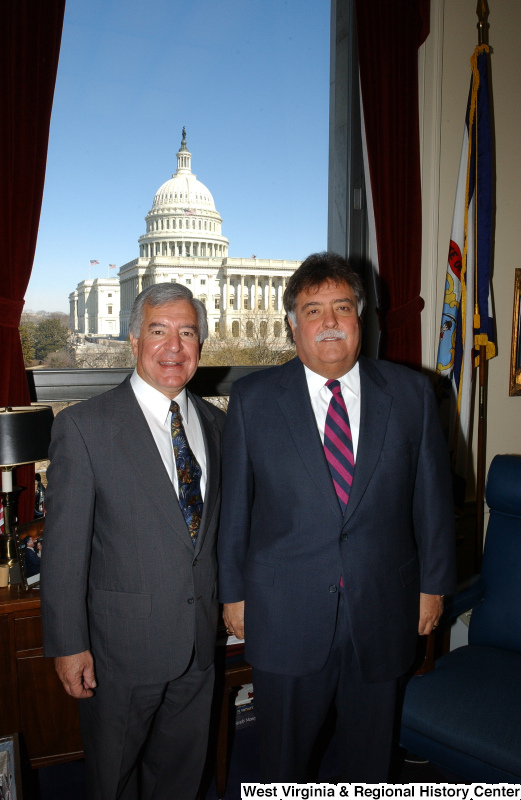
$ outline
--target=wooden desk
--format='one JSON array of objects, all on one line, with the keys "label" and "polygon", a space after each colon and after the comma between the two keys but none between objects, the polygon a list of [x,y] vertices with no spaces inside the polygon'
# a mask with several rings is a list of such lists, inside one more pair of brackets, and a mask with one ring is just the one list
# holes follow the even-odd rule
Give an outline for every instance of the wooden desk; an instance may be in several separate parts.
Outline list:
[{"label": "wooden desk", "polygon": [[33,589],[26,592],[19,586],[0,588],[0,737],[21,731],[33,768],[81,758],[83,754],[78,722],[77,701],[66,694],[55,672],[53,660],[43,657],[39,590]]}]

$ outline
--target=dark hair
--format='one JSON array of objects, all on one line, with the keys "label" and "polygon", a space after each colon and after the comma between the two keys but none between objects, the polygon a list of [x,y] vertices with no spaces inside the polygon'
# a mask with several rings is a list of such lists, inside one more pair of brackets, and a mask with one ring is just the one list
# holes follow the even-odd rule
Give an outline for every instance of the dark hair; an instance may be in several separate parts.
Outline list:
[{"label": "dark hair", "polygon": [[[295,312],[299,294],[304,290],[314,287],[318,288],[326,281],[337,283],[343,282],[350,286],[357,302],[357,311],[359,319],[362,319],[366,304],[366,296],[361,278],[350,266],[348,262],[341,255],[331,252],[314,253],[307,257],[289,279],[284,295],[283,302],[287,317],[295,327],[297,325]],[[291,330],[286,319],[289,339],[292,339]]]},{"label": "dark hair", "polygon": [[129,318],[129,330],[135,338],[139,338],[145,312],[145,304],[155,307],[180,300],[187,300],[193,307],[197,315],[199,331],[199,340],[202,344],[208,336],[208,328],[206,308],[201,301],[193,297],[192,291],[188,287],[175,283],[162,283],[151,285],[143,290],[135,299]]}]

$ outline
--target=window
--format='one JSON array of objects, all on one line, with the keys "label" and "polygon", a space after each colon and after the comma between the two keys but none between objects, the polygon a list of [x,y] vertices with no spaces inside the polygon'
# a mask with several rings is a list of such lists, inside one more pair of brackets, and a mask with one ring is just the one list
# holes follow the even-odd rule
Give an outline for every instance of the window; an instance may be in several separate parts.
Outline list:
[{"label": "window", "polygon": [[268,324],[265,320],[260,323],[260,329],[259,329],[261,338],[265,338],[267,336],[268,328]]},{"label": "window", "polygon": [[240,326],[238,321],[233,321],[232,326],[232,336],[235,338],[239,338],[240,332]]},{"label": "window", "polygon": [[185,282],[187,285],[191,285],[192,281],[191,278],[187,278]]},{"label": "window", "polygon": [[[170,178],[170,173],[176,171],[174,150],[178,148],[177,138],[179,138],[179,132],[176,132],[173,147],[170,148],[170,154],[169,158],[173,157],[173,163],[170,167],[170,160],[168,163],[158,166],[157,182],[154,178],[152,185],[147,185],[143,195],[138,197],[139,209],[143,203],[143,209],[144,213],[140,214],[140,219],[147,213],[148,209],[152,208],[152,214],[151,214],[147,224],[143,225],[144,220],[140,223],[142,227],[140,233],[139,226],[139,221],[134,234],[131,234],[128,244],[123,253],[125,259],[129,261],[134,260],[135,256],[139,254],[139,245],[135,253],[136,247],[134,243],[142,231],[145,225],[149,232],[154,232],[154,222],[156,222],[156,232],[176,232],[176,239],[177,237],[177,232],[185,232],[182,223],[178,227],[177,222],[184,219],[183,209],[190,204],[190,208],[194,210],[196,214],[190,218],[192,218],[192,230],[194,227],[194,216],[197,221],[195,228],[197,228],[199,232],[203,232],[203,222],[205,223],[204,228],[204,232],[208,232],[208,223],[209,221],[211,226],[213,223],[213,230],[220,232],[222,231],[222,226],[219,222],[216,225],[212,216],[215,212],[213,204],[210,204],[211,198],[212,197],[200,195],[195,196],[195,192],[190,189],[189,199],[185,201],[184,186],[183,188],[182,200],[180,200],[180,192],[176,190],[172,194],[169,190],[165,191],[164,189],[159,192],[156,202],[153,206],[151,202],[154,196],[154,192],[161,182]],[[153,280],[170,280],[170,277],[159,276],[158,272],[165,271],[162,265],[163,258],[169,258],[169,263],[173,265],[173,260],[179,260],[175,257],[179,251],[178,245],[180,242],[167,241],[167,256],[163,255],[161,259],[159,255],[159,251],[156,251],[154,246],[157,243],[146,239],[145,238],[143,254],[143,258],[139,265],[141,273],[150,260],[150,270],[153,272],[155,268],[157,271],[152,279]],[[238,318],[242,324],[242,319],[240,319],[240,308],[248,312],[248,314],[244,314],[245,317],[250,316],[249,311],[252,310],[251,318],[255,319],[255,310],[257,306],[257,298],[252,297],[250,293],[247,299],[244,295],[240,298],[242,302],[236,302],[240,299],[237,295],[236,299],[231,301],[230,305],[238,308]],[[199,149],[195,150],[195,140],[191,142],[194,146],[190,148],[194,150],[196,157],[192,165],[194,168],[194,172],[200,172],[200,176],[201,180],[206,182],[210,189],[217,191],[218,187],[212,187],[212,179],[207,167],[203,168],[201,157],[202,153]],[[185,102],[193,102],[195,108],[208,108],[208,97],[212,98],[212,82],[208,83],[207,79],[204,77],[203,90],[205,83],[209,89],[209,95],[201,94],[192,91],[193,99],[188,98]],[[197,293],[197,284],[206,290],[207,286],[209,290],[213,285],[214,289],[214,303],[216,311],[220,311],[220,298],[216,300],[215,297],[215,293],[219,291],[218,285],[214,284],[213,278],[207,279],[206,285],[196,277],[192,275],[192,285],[194,285],[194,293]],[[174,91],[171,99],[165,94],[166,100],[162,99],[161,103],[165,102],[169,105],[173,97],[174,105],[176,101],[175,87],[176,89],[176,81],[166,81],[163,87],[165,92]],[[216,272],[221,265],[221,260],[226,254],[226,246],[218,245],[215,249],[215,256],[219,255],[219,261],[212,261],[211,263]],[[208,250],[205,245],[203,253],[203,247],[199,246],[197,252],[194,245],[190,249],[190,257],[194,256],[197,260],[197,256],[207,257]],[[152,44],[152,48],[157,47],[159,41],[156,35],[149,40],[145,36],[143,43],[144,47],[150,43]],[[188,140],[189,144],[193,136],[200,136],[205,133],[204,128],[203,131],[194,129],[195,130],[191,133],[190,126],[188,131],[189,135]],[[135,293],[134,284],[129,283],[127,284],[123,283],[122,287],[127,293],[131,292]],[[328,10],[324,10],[324,18],[327,20],[323,24],[327,39],[329,16]],[[185,244],[183,243],[181,252],[179,254],[179,258],[180,263],[185,263],[188,267],[188,261],[182,261],[185,253]],[[221,201],[217,201],[217,209],[226,208],[226,202],[228,202],[228,198],[226,198]],[[162,218],[163,213],[178,213],[180,217],[174,218]],[[200,209],[201,205],[207,205],[210,217],[206,218],[204,216],[204,212]],[[194,179],[193,183],[185,180],[186,176],[182,177],[186,187],[187,186],[194,186],[194,183],[197,187],[201,184],[196,184]],[[226,313],[226,306],[228,302],[226,298],[226,294],[223,293],[223,313]],[[236,254],[232,249],[232,255],[247,255],[248,251],[240,249]],[[246,335],[245,321],[244,319],[243,327],[239,329],[241,337]],[[223,107],[221,103],[216,106],[216,113],[221,113]],[[251,158],[252,158],[252,163],[259,161],[257,160],[254,148]],[[59,105],[59,97],[55,97],[55,112]],[[156,257],[156,265],[159,260],[161,265],[161,266],[154,267],[154,254]],[[211,308],[211,303],[212,297],[208,294],[208,301],[207,305]],[[286,258],[296,257],[290,253],[283,253]],[[170,10],[167,3],[165,7],[167,9],[164,13],[168,16]],[[271,253],[267,253],[268,257],[277,255],[276,250]],[[49,162],[49,172],[51,171],[52,161],[52,153]],[[113,78],[108,75],[109,86],[112,85]],[[70,288],[66,287],[66,291],[72,291],[74,287],[71,282]],[[262,309],[265,304],[264,298],[258,307]],[[137,275],[137,266],[132,268],[133,271],[133,275]],[[120,299],[118,295],[114,294],[113,296],[118,300],[118,309],[119,307]],[[188,164],[190,159],[183,158],[183,164]],[[161,230],[158,231],[159,225],[157,224],[157,220],[161,220]],[[125,297],[125,301],[120,304],[125,307],[127,307],[127,300]],[[258,327],[258,322],[255,322],[254,325],[256,334]],[[108,8],[112,7],[113,0],[109,0]],[[142,158],[146,159],[147,155],[146,148]],[[232,221],[226,222],[226,214],[224,223],[230,225]],[[64,40],[67,35],[67,30],[64,30]],[[181,181],[177,182],[177,186],[180,189]],[[172,181],[169,186],[173,186],[176,182]],[[322,143],[322,148],[327,151],[327,147],[324,148],[324,143]],[[37,270],[35,268],[33,279],[36,275]],[[64,41],[64,53],[67,45]],[[146,257],[147,264],[142,264]],[[55,136],[55,131],[53,128],[52,136]],[[67,299],[65,295],[65,309],[67,305],[66,302]],[[213,156],[219,158],[214,151]],[[172,201],[172,206],[168,207],[166,204],[170,204]],[[58,85],[57,96],[59,93],[60,89]],[[214,249],[212,245],[211,253],[213,254]],[[204,52],[208,48],[203,48],[202,52]],[[101,192],[102,195],[106,195],[106,192]],[[162,31],[158,34],[161,38]],[[285,134],[280,138],[285,139]],[[199,72],[195,77],[199,78]],[[318,245],[315,249],[321,249]],[[231,230],[227,231],[230,236]],[[211,239],[204,243],[208,244]],[[168,274],[169,270],[167,267],[166,271]],[[252,138],[252,144],[254,143],[253,136]],[[84,24],[84,19],[80,21]],[[325,54],[326,47],[323,48]],[[323,84],[327,87],[327,82]],[[30,306],[30,301],[26,303]],[[231,321],[227,324],[231,326]],[[129,86],[131,87],[131,82],[129,82]],[[113,314],[115,309],[113,305]],[[135,22],[134,18],[131,22]],[[321,128],[325,128],[323,124]],[[155,181],[157,185],[153,185]],[[226,228],[225,229],[225,234],[227,233]],[[78,27],[76,26],[68,26],[71,27]],[[270,332],[273,330],[270,327]],[[164,220],[166,220],[166,226],[164,221]],[[172,223],[170,226],[170,219]],[[179,230],[180,227],[183,231]],[[201,260],[200,264],[203,265]],[[159,213],[161,216],[157,216]],[[179,237],[180,239],[185,237]],[[92,255],[96,255],[94,252]],[[159,7],[162,8],[161,4]],[[191,205],[193,202],[194,206]],[[173,205],[175,203],[175,208]]]},{"label": "window", "polygon": [[206,285],[206,279],[202,278],[200,280],[200,284],[202,285]]},{"label": "window", "polygon": [[232,307],[234,306],[234,297],[230,297],[229,302],[229,306]]},{"label": "window", "polygon": [[253,321],[249,320],[246,324],[246,335],[248,339],[253,339],[254,333],[254,325]]},{"label": "window", "polygon": [[219,321],[216,321],[214,324],[214,333],[218,334],[219,333],[220,325]]},{"label": "window", "polygon": [[108,314],[111,315],[112,315],[113,311],[113,306],[111,305],[109,305],[107,311]]},{"label": "window", "polygon": [[279,321],[275,321],[274,326],[274,337],[276,338],[280,338],[282,334],[282,323]]},{"label": "window", "polygon": [[112,297],[112,293],[108,293],[109,294],[107,295],[110,299]]},{"label": "window", "polygon": [[214,300],[214,306],[216,310],[219,310],[220,308],[220,297],[218,296],[216,296]]}]

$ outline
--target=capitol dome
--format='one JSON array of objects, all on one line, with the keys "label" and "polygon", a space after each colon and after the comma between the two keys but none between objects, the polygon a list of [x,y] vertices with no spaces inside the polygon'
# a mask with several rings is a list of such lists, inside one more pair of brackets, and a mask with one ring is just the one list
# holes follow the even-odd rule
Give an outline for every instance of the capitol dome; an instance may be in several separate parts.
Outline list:
[{"label": "capitol dome", "polygon": [[156,192],[152,207],[146,218],[146,234],[139,238],[140,257],[212,257],[222,258],[227,256],[229,242],[221,233],[222,220],[216,209],[212,195],[208,188],[196,178],[191,169],[191,161],[192,155],[187,148],[185,127],[183,128],[181,145],[177,155],[177,170]]}]

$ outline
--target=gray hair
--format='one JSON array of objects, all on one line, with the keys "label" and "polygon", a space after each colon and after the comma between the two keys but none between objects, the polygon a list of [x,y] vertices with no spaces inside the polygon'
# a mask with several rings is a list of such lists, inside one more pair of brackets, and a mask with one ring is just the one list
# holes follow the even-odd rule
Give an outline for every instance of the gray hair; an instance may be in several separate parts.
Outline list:
[{"label": "gray hair", "polygon": [[175,283],[158,283],[145,288],[135,299],[129,318],[129,332],[138,340],[145,313],[145,304],[155,307],[181,300],[187,300],[196,311],[199,330],[199,341],[202,345],[208,336],[208,325],[206,308],[201,301],[193,297],[193,293],[188,287]]}]

